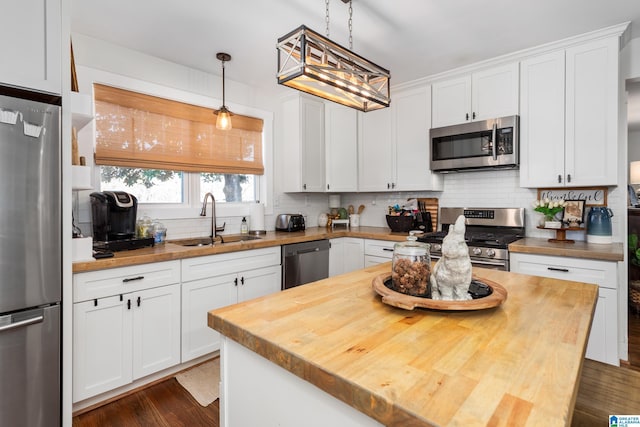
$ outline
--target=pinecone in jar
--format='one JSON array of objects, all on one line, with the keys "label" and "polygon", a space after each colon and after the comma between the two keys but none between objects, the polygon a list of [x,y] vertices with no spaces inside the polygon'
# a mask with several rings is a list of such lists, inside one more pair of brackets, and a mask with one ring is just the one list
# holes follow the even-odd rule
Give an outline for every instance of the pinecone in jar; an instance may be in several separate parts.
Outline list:
[{"label": "pinecone in jar", "polygon": [[429,296],[430,292],[428,288],[430,269],[428,264],[421,260],[412,260],[405,258],[396,260],[393,266],[392,275],[392,282],[394,289],[398,292],[414,296]]}]

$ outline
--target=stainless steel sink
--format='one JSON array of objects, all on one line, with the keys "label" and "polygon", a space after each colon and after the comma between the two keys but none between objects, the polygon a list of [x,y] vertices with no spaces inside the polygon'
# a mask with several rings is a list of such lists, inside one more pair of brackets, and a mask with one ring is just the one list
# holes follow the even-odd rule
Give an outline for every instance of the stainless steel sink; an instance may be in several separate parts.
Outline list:
[{"label": "stainless steel sink", "polygon": [[234,235],[218,235],[220,236],[217,236],[221,238],[223,243],[230,243],[242,241],[260,240],[261,238],[260,237],[246,234],[238,234]]},{"label": "stainless steel sink", "polygon": [[[212,246],[214,243],[210,237],[201,237],[199,238],[191,238],[174,240],[168,241],[171,243],[183,246],[195,247],[204,246]],[[237,234],[235,235],[218,235],[216,241],[218,243],[230,243],[243,241],[258,240],[261,238],[257,236],[248,235],[244,234]]]}]

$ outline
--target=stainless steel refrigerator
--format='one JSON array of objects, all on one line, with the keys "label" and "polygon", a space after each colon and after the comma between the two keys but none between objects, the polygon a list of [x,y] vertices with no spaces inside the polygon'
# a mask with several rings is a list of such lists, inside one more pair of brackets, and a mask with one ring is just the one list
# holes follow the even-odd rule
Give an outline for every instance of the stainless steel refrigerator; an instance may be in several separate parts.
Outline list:
[{"label": "stainless steel refrigerator", "polygon": [[59,426],[61,422],[61,298],[62,284],[61,247],[61,155],[60,132],[60,98],[4,87],[0,87],[0,426]]}]

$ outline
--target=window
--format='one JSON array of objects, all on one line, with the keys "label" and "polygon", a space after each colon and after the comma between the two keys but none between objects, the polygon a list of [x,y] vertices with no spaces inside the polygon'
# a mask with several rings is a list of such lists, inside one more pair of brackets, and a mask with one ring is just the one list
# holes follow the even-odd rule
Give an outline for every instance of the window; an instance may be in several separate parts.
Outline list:
[{"label": "window", "polygon": [[129,168],[110,166],[102,166],[100,169],[101,183],[100,187],[102,191],[111,190],[119,190],[128,192],[135,195],[139,203],[156,203],[179,204],[185,203],[184,178],[184,173],[177,171],[172,171],[152,169]]},{"label": "window", "polygon": [[254,175],[227,174],[221,174],[201,173],[199,177],[200,200],[203,200],[206,193],[211,192],[214,196],[217,202],[253,202],[257,200],[259,192],[257,190],[256,180]]},{"label": "window", "polygon": [[[130,192],[138,198],[139,203],[178,204],[189,203],[188,194],[199,195],[201,201],[207,192],[212,192],[219,202],[241,202],[254,201],[259,198],[258,177],[264,173],[262,146],[263,120],[234,114],[234,129],[225,132],[215,129],[215,115],[211,109],[106,86],[94,83],[96,133],[96,164],[101,166],[101,190],[116,189]],[[195,193],[188,193],[189,185],[196,189]]]},{"label": "window", "polygon": [[101,191],[125,191],[135,195],[139,204],[177,204],[188,203],[186,184],[193,175],[197,180],[199,200],[203,200],[206,193],[211,192],[214,196],[217,203],[236,202],[253,202],[259,199],[259,181],[255,175],[232,174],[215,174],[209,173],[191,174],[174,171],[106,166],[100,167]]}]

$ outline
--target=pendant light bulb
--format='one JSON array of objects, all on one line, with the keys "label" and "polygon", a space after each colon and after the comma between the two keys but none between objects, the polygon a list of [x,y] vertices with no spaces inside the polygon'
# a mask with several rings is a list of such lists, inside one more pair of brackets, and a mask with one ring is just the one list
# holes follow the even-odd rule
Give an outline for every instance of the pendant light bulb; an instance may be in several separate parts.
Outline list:
[{"label": "pendant light bulb", "polygon": [[216,128],[220,130],[232,130],[231,114],[225,104],[225,62],[231,60],[231,56],[229,54],[220,52],[216,54],[217,59],[222,62],[222,86],[223,104],[221,108],[216,112],[217,116],[216,123]]},{"label": "pendant light bulb", "polygon": [[222,106],[218,112],[217,117],[216,124],[216,128],[220,130],[231,130],[232,128],[230,113],[226,107]]}]

